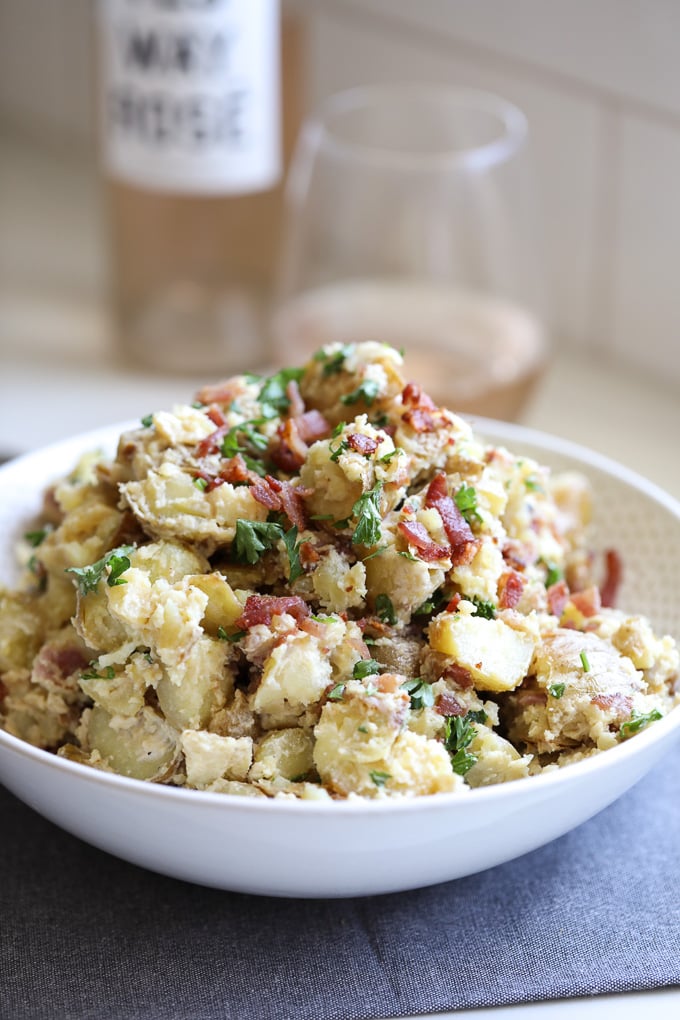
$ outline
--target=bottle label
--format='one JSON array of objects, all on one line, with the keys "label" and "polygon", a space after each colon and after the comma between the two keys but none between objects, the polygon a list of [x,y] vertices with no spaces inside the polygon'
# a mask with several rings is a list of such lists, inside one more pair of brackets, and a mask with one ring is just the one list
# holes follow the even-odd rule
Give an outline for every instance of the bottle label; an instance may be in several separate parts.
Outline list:
[{"label": "bottle label", "polygon": [[149,189],[189,194],[243,193],[267,189],[276,183],[280,175],[279,0],[100,0],[98,19],[102,76],[103,155],[108,171],[117,178]]}]

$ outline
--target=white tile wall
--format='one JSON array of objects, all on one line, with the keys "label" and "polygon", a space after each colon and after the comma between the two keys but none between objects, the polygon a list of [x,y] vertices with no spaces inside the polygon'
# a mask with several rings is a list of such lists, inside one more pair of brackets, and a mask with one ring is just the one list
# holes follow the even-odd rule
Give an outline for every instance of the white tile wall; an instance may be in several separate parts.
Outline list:
[{"label": "white tile wall", "polygon": [[[545,237],[550,318],[560,339],[649,370],[677,386],[680,379],[680,288],[676,283],[677,252],[680,245],[680,0],[284,0],[307,12],[309,27],[310,104],[337,89],[361,82],[404,78],[466,83],[502,93],[522,107],[530,117]],[[0,122],[20,124],[34,134],[50,133],[87,141],[92,135],[92,59],[89,14],[93,0],[0,0]]]}]

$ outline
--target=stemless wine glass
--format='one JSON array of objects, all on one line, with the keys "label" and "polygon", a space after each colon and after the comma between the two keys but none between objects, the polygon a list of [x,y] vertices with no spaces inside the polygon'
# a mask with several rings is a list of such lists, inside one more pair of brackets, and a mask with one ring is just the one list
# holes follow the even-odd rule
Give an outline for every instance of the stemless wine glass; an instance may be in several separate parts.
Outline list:
[{"label": "stemless wine glass", "polygon": [[302,360],[324,343],[379,340],[404,349],[408,376],[421,382],[431,395],[457,410],[507,418],[517,417],[543,365],[546,347],[539,311],[543,293],[537,278],[536,221],[526,154],[527,122],[522,112],[503,99],[483,92],[426,85],[361,86],[330,98],[318,117],[305,124],[289,172],[278,298],[272,325],[273,354],[278,361]]}]

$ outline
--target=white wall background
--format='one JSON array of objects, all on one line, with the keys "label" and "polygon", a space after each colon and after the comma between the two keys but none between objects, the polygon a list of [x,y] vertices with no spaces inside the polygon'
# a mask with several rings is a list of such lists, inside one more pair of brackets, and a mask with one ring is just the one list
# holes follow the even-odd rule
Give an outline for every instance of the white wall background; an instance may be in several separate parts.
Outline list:
[{"label": "white wall background", "polygon": [[[552,329],[560,342],[579,345],[604,358],[615,358],[680,388],[680,271],[680,0],[297,0],[308,22],[308,100],[311,107],[339,88],[370,81],[422,80],[474,85],[505,95],[524,109],[530,120],[544,228]],[[90,0],[0,0],[0,127],[68,140],[76,149],[92,152],[92,61],[89,19]]]}]

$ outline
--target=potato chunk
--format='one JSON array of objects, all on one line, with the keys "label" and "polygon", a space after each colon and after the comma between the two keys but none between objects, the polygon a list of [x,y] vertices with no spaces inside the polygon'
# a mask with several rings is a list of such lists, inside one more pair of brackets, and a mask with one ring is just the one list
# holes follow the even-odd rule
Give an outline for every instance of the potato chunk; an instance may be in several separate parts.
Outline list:
[{"label": "potato chunk", "polygon": [[527,674],[535,647],[535,639],[526,632],[515,630],[500,620],[456,613],[442,613],[432,621],[429,632],[430,642],[433,649],[450,657],[470,672],[478,688],[491,691],[508,691],[518,686]]},{"label": "potato chunk", "polygon": [[237,738],[193,730],[185,730],[181,736],[181,747],[185,757],[188,785],[195,788],[204,788],[219,779],[238,781],[244,780],[251,766],[253,751],[253,743],[249,737]]}]

